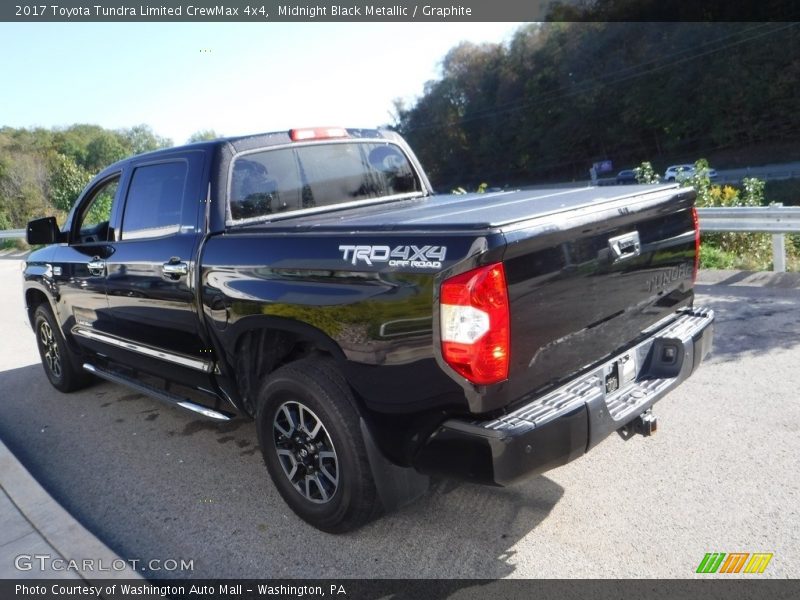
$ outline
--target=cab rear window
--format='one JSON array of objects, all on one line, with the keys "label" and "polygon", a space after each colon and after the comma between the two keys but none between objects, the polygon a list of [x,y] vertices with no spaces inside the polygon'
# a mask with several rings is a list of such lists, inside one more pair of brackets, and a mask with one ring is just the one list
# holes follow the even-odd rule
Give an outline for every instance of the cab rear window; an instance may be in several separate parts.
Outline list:
[{"label": "cab rear window", "polygon": [[337,142],[266,150],[240,155],[233,163],[229,191],[230,219],[240,220],[359,201],[420,192],[422,187],[410,163],[400,148],[394,144],[382,142]]}]

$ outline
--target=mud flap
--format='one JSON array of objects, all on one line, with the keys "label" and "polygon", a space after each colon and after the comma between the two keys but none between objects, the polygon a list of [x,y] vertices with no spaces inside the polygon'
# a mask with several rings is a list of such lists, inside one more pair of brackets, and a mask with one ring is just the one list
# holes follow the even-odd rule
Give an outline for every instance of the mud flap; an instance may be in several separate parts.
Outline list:
[{"label": "mud flap", "polygon": [[392,463],[384,456],[375,443],[371,433],[364,420],[360,418],[360,426],[370,464],[371,470],[380,500],[386,512],[393,511],[411,503],[426,493],[429,487],[430,478],[409,467],[401,467]]}]

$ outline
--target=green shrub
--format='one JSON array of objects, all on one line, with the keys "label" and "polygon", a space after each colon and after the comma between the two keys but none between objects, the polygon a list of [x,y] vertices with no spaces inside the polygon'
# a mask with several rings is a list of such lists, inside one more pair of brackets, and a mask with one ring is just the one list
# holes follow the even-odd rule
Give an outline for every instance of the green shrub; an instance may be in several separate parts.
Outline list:
[{"label": "green shrub", "polygon": [[[762,233],[703,233],[700,268],[714,268],[756,270],[768,270],[772,268],[772,239],[770,234]],[[714,185],[708,177],[709,167],[707,160],[699,159],[695,164],[695,169],[693,175],[680,182],[683,187],[693,186],[697,193],[697,207],[730,207],[761,206],[764,201],[765,182],[755,178],[743,179],[741,189],[728,185]]]},{"label": "green shrub", "polygon": [[645,184],[660,183],[660,176],[655,171],[652,165],[649,161],[643,161],[639,167],[634,168],[634,172],[637,183]]}]

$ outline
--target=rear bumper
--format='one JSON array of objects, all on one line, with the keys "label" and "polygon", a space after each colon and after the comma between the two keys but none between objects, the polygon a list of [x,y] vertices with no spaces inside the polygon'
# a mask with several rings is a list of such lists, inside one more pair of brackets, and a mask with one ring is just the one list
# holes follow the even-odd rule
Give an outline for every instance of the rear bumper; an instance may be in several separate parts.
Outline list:
[{"label": "rear bumper", "polygon": [[[691,375],[712,348],[714,313],[706,308],[683,311],[678,318],[634,347],[589,370],[561,387],[531,399],[515,410],[492,421],[446,420],[429,438],[417,455],[414,464],[419,471],[446,473],[484,484],[506,485],[520,478],[565,464],[582,455],[613,432],[631,422]],[[609,389],[609,379],[620,370],[621,361],[635,360],[635,371],[627,374],[633,380],[616,390]]]}]

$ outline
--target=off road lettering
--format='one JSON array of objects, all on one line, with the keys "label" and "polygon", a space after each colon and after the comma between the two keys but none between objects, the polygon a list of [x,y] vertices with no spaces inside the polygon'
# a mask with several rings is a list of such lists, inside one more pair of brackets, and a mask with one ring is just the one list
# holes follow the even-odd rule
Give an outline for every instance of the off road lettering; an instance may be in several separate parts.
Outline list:
[{"label": "off road lettering", "polygon": [[340,245],[339,250],[342,254],[344,260],[356,265],[362,263],[372,266],[376,263],[383,263],[388,262],[390,266],[439,269],[446,256],[446,246],[433,246],[429,245],[421,246],[412,245],[391,247],[383,245]]}]

